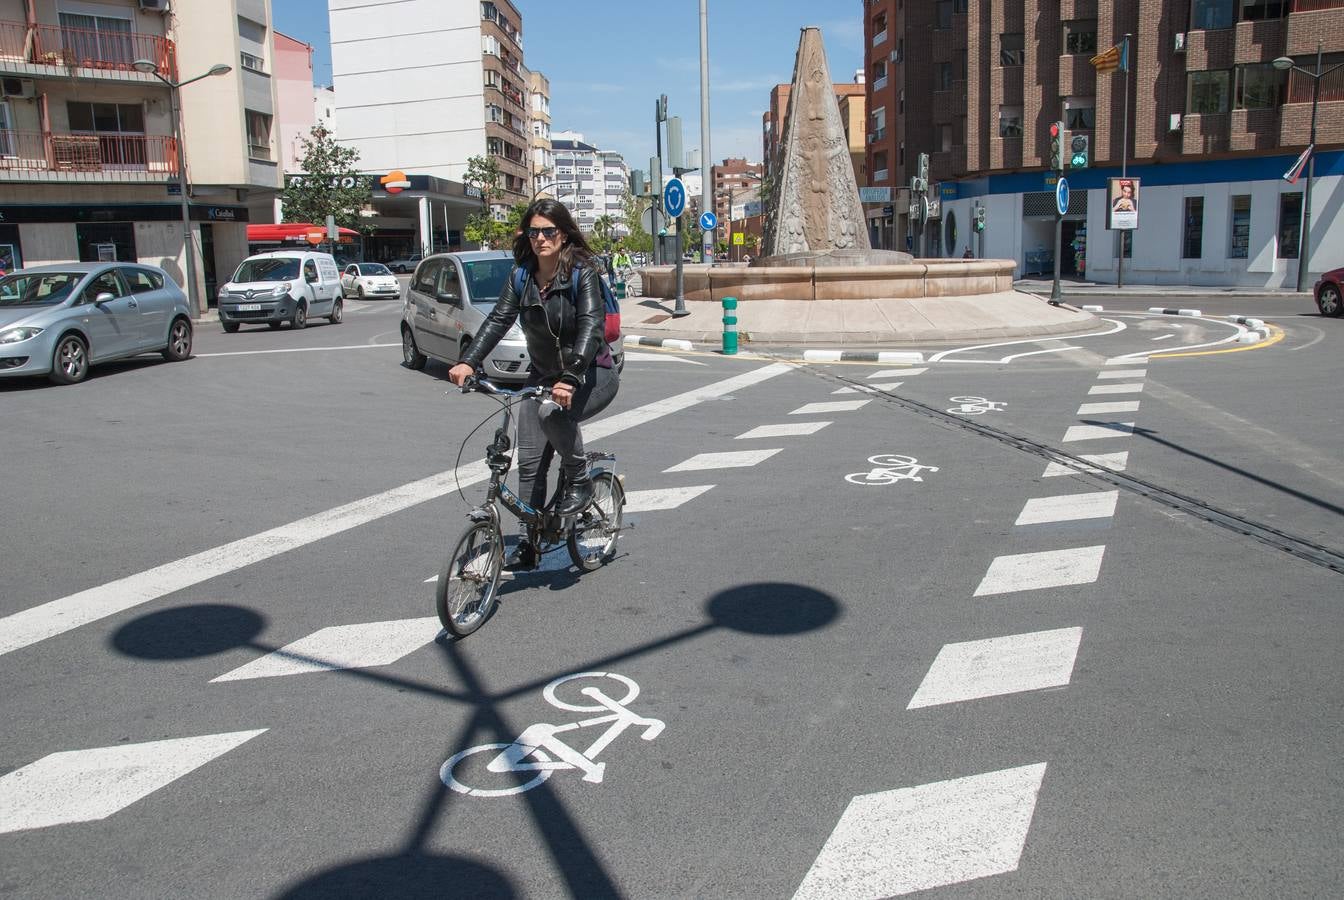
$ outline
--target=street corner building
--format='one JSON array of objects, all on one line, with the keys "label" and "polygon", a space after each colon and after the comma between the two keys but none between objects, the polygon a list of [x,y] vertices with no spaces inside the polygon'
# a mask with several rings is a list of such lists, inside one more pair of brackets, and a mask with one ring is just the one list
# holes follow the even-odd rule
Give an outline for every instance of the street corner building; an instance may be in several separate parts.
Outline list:
[{"label": "street corner building", "polygon": [[[927,256],[961,257],[969,248],[976,256],[1016,259],[1019,276],[1050,273],[1054,264],[1055,173],[1051,169],[1050,125],[1062,121],[1069,203],[1063,219],[1061,273],[1100,282],[1115,282],[1123,252],[1123,278],[1133,283],[1292,288],[1303,265],[1312,279],[1344,260],[1344,229],[1333,224],[1344,195],[1344,69],[1329,70],[1344,59],[1344,0],[1111,0],[1064,4],[1034,0],[931,0],[921,3],[873,0],[864,4],[868,190],[885,189],[882,201],[866,200],[865,215],[874,246],[900,250],[923,245]],[[1123,173],[1144,191],[1132,230],[1111,229],[1109,189]],[[929,156],[929,210],[921,232],[910,187],[921,153]],[[1315,121],[1316,139],[1309,166],[1299,165]]]}]

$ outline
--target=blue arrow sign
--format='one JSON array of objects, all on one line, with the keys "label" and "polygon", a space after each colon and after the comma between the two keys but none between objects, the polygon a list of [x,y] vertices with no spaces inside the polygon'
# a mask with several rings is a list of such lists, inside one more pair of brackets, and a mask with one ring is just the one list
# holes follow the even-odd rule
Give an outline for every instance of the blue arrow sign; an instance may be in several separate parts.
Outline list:
[{"label": "blue arrow sign", "polygon": [[701,216],[699,220],[699,225],[703,231],[709,231],[717,228],[717,216],[711,211],[706,211]]},{"label": "blue arrow sign", "polygon": [[686,203],[686,192],[684,184],[679,178],[674,177],[668,180],[663,191],[663,198],[664,212],[670,217],[675,218],[680,216],[684,211]]},{"label": "blue arrow sign", "polygon": [[1058,213],[1061,217],[1066,215],[1069,203],[1069,186],[1066,178],[1060,177],[1056,185],[1056,202]]}]

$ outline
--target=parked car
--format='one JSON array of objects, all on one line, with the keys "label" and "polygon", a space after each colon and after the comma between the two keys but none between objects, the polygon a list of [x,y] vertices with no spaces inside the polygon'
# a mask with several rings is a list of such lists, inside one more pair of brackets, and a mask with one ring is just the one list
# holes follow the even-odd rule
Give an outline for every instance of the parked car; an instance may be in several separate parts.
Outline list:
[{"label": "parked car", "polygon": [[403,274],[415,270],[423,258],[422,254],[415,254],[410,256],[402,257],[393,260],[386,264],[393,273]]},{"label": "parked car", "polygon": [[219,288],[217,296],[218,315],[224,331],[234,333],[245,323],[266,324],[275,329],[286,321],[295,329],[305,328],[310,316],[326,317],[333,325],[343,320],[340,273],[332,256],[328,253],[303,250],[281,250],[250,256],[241,263],[230,280]]},{"label": "parked car", "polygon": [[90,365],[153,351],[159,352],[169,361],[185,360],[191,356],[193,331],[187,297],[168,274],[156,266],[134,263],[73,263],[22,268],[0,280],[0,376],[46,375],[57,384],[73,384],[85,379]]},{"label": "parked car", "polygon": [[395,276],[387,267],[380,263],[350,263],[344,268],[340,280],[342,297],[349,297],[352,292],[361,300],[371,297],[399,298],[401,291],[400,285]]},{"label": "parked car", "polygon": [[1338,268],[1322,274],[1314,286],[1314,294],[1316,303],[1322,316],[1339,317],[1344,311],[1341,298],[1344,294],[1344,268]]}]

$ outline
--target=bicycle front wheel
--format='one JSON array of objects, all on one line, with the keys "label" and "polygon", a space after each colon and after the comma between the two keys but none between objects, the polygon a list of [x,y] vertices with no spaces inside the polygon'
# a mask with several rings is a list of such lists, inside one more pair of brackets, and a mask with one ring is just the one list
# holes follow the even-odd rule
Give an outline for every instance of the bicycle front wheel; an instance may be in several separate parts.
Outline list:
[{"label": "bicycle front wheel", "polygon": [[571,559],[580,570],[587,572],[595,570],[615,557],[625,502],[623,487],[612,472],[599,472],[592,477],[593,501],[580,515],[568,536],[567,542]]},{"label": "bicycle front wheel", "polygon": [[444,565],[438,579],[436,594],[436,610],[443,627],[458,637],[464,637],[475,631],[492,613],[496,605],[503,560],[503,537],[492,522],[478,522],[467,526]]}]

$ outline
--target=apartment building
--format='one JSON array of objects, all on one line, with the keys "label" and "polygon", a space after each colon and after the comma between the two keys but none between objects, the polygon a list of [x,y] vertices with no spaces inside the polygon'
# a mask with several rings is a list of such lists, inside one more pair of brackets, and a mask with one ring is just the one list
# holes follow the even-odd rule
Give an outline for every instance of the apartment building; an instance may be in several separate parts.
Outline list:
[{"label": "apartment building", "polygon": [[554,195],[545,190],[554,179],[554,159],[551,146],[550,90],[549,81],[542,73],[534,70],[529,73],[528,96],[530,103],[530,149],[531,193],[535,195],[550,197]]},{"label": "apartment building", "polygon": [[[920,153],[929,153],[937,207],[923,234],[927,255],[959,256],[971,242],[970,226],[977,207],[987,210],[982,255],[1018,259],[1020,275],[1053,270],[1054,176],[1048,171],[1050,122],[1064,121],[1067,135],[1088,138],[1089,166],[1065,171],[1071,189],[1060,269],[1096,281],[1115,281],[1121,252],[1126,282],[1281,287],[1296,284],[1305,177],[1292,183],[1283,177],[1307,143],[1314,79],[1271,65],[1280,56],[1314,71],[1318,43],[1327,67],[1344,59],[1344,0],[995,0],[871,1],[864,4],[869,120],[869,183],[892,188],[892,204],[870,210],[869,227],[876,246],[903,248],[913,240],[908,184]],[[1331,268],[1344,256],[1344,230],[1333,226],[1333,212],[1344,199],[1344,73],[1343,69],[1320,82],[1309,273]],[[1139,227],[1131,232],[1107,231],[1107,180],[1123,173],[1141,185]],[[1089,59],[1124,40],[1129,34],[1129,70],[1099,75]]]},{"label": "apartment building", "polygon": [[275,119],[277,142],[282,173],[294,173],[302,171],[300,164],[304,154],[303,140],[309,138],[313,128],[317,123],[317,105],[314,101],[312,46],[277,31],[274,36],[274,55],[273,78],[276,85],[277,105]]},{"label": "apartment building", "polygon": [[621,155],[611,151],[604,151],[585,141],[583,133],[571,131],[554,132],[551,144],[555,167],[553,196],[569,208],[581,230],[590,233],[596,221],[604,215],[612,216],[615,226],[614,233],[623,235],[627,231],[622,223],[623,203],[629,179],[629,170]]},{"label": "apartment building", "polygon": [[730,202],[736,203],[746,191],[757,189],[766,172],[766,164],[751,162],[744,158],[725,158],[723,161],[711,167],[711,186],[715,216],[721,220],[726,221],[730,218]]},{"label": "apartment building", "polygon": [[274,46],[268,0],[175,0],[171,5],[161,0],[0,0],[0,261],[0,267],[111,259],[159,264],[186,287],[185,245],[178,185],[178,143],[174,137],[172,91],[154,73],[137,70],[136,61],[149,61],[167,79],[185,82],[223,63],[230,71],[181,87],[181,131],[191,235],[199,261],[194,296],[213,302],[215,284],[226,278],[247,252],[248,201],[273,196],[280,186],[278,151],[272,126],[277,97],[270,73]]},{"label": "apartment building", "polygon": [[[866,183],[866,145],[867,133],[864,123],[867,105],[867,94],[864,69],[855,73],[852,82],[832,84],[840,110],[857,183],[861,186]],[[770,175],[783,135],[791,89],[790,84],[779,84],[772,88],[768,107],[762,118],[762,147],[766,177]]]}]

